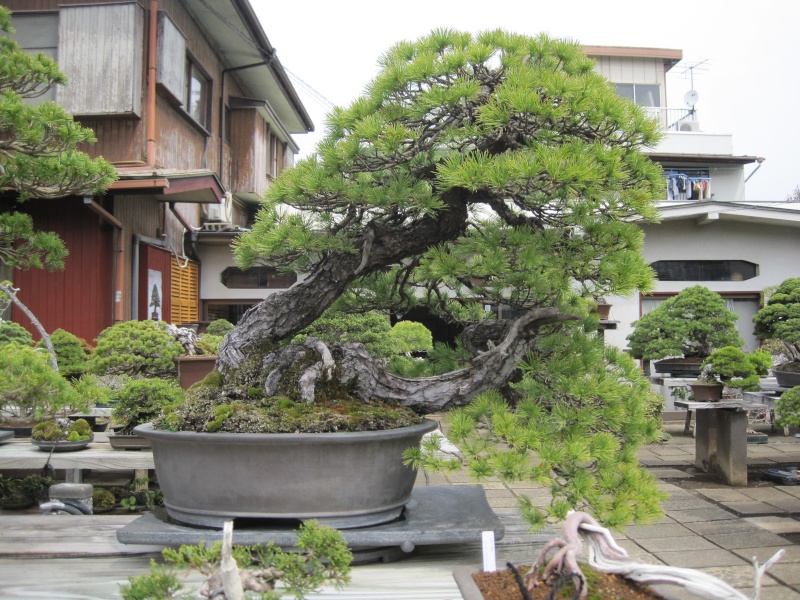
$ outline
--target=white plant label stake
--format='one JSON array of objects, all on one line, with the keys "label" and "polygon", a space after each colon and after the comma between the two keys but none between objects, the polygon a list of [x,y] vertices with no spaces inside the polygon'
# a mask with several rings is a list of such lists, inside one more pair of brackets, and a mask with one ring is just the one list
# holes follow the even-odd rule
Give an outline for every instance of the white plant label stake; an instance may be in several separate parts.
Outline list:
[{"label": "white plant label stake", "polygon": [[483,572],[492,572],[497,570],[496,564],[495,543],[494,531],[482,531],[482,538],[483,564]]}]

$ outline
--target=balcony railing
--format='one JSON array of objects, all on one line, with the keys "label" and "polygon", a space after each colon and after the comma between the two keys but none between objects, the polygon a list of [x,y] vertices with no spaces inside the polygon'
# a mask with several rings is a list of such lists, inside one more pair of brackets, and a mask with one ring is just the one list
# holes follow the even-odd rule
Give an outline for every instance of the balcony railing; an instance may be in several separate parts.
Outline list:
[{"label": "balcony railing", "polygon": [[665,131],[699,131],[699,125],[697,117],[697,111],[694,109],[682,109],[655,107],[645,107],[650,114],[658,119]]}]

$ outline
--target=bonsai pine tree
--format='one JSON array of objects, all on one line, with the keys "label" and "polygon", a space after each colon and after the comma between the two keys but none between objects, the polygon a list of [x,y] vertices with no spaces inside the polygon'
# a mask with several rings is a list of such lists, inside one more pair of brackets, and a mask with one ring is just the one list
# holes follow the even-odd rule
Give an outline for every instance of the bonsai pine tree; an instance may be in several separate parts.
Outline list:
[{"label": "bonsai pine tree", "polygon": [[668,299],[633,324],[634,330],[628,337],[632,356],[639,359],[654,360],[670,357],[701,358],[707,357],[716,349],[728,346],[740,348],[744,345],[734,325],[739,316],[728,310],[721,296],[706,287],[698,285],[685,289],[675,296]]},{"label": "bonsai pine tree", "polygon": [[[447,378],[406,381],[375,376],[372,361],[344,343],[337,346],[337,380],[357,382],[352,391],[361,398],[389,398],[426,412],[465,403],[484,390],[501,387],[536,342],[538,330],[583,317],[586,304],[577,296],[625,294],[650,286],[652,273],[640,254],[643,236],[632,218],[654,219],[653,197],[662,192],[661,170],[639,151],[659,140],[658,127],[641,108],[621,98],[574,43],[493,31],[476,35],[441,29],[415,42],[400,42],[381,59],[382,70],[361,99],[329,115],[329,134],[314,155],[287,171],[270,188],[252,231],[236,240],[235,254],[242,269],[261,263],[308,274],[305,280],[280,293],[273,294],[246,313],[220,347],[218,367],[230,378],[253,353],[268,352],[309,325],[340,297],[362,308],[398,309],[419,302],[437,314],[466,325],[465,337],[486,340],[471,366]],[[503,304],[523,315],[515,321],[496,322],[484,307]]]},{"label": "bonsai pine tree", "polygon": [[[791,363],[800,363],[800,284],[800,278],[789,278],[781,283],[770,296],[765,306],[757,312],[753,319],[755,325],[754,333],[760,340],[771,339],[779,340],[782,345],[784,353]],[[792,365],[783,364],[780,369],[788,370],[800,370],[800,364],[795,369]]]},{"label": "bonsai pine tree", "polygon": [[[71,195],[103,192],[116,178],[115,168],[102,158],[93,159],[77,149],[79,145],[96,141],[91,130],[83,127],[54,102],[31,103],[26,100],[39,97],[58,84],[66,84],[66,78],[59,70],[56,62],[41,53],[31,55],[22,50],[15,41],[6,36],[0,36],[0,189],[17,191],[18,203],[32,198],[58,198]],[[68,252],[59,236],[52,232],[35,230],[31,217],[24,213],[3,209],[0,213],[0,262],[12,268],[24,269],[31,268],[62,269]],[[9,281],[0,282],[0,300],[10,300],[32,320],[51,354],[53,368],[57,370],[55,354],[47,334],[36,318],[16,296],[16,291]],[[0,32],[13,33],[10,10],[0,5]]]},{"label": "bonsai pine tree", "polygon": [[[496,31],[474,34],[438,29],[414,42],[400,42],[380,59],[381,71],[351,107],[335,109],[329,117],[328,134],[314,154],[283,173],[270,187],[251,231],[236,239],[235,256],[241,269],[261,264],[306,275],[286,291],[274,293],[248,311],[220,344],[217,374],[188,391],[185,406],[165,422],[170,428],[203,430],[211,422],[229,432],[236,422],[254,430],[260,425],[252,414],[271,397],[290,407],[348,397],[368,404],[383,399],[424,413],[461,406],[499,390],[525,408],[517,427],[498,428],[497,433],[518,451],[545,451],[544,466],[534,472],[524,456],[475,457],[479,472],[492,468],[504,477],[535,477],[565,491],[554,504],[553,516],[562,516],[569,506],[593,506],[607,523],[657,515],[658,490],[637,463],[635,448],[658,435],[658,403],[630,357],[606,355],[595,333],[598,320],[589,315],[589,298],[633,293],[651,287],[652,271],[640,253],[644,236],[635,221],[655,219],[654,198],[663,195],[661,170],[640,151],[659,142],[658,124],[634,103],[619,97],[575,43]],[[463,326],[460,347],[472,353],[457,370],[421,379],[394,375],[359,343],[313,337],[287,344],[329,310],[403,312],[421,305],[438,317]],[[499,321],[487,306],[508,308],[517,318]],[[521,428],[543,424],[526,436]],[[472,410],[478,420],[490,417]]]}]

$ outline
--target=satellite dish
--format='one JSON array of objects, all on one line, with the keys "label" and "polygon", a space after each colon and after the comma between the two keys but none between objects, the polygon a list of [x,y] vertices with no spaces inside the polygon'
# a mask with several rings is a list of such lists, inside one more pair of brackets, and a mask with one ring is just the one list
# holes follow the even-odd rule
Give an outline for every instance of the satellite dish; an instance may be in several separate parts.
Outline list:
[{"label": "satellite dish", "polygon": [[687,106],[692,107],[697,103],[699,95],[696,90],[693,89],[686,92],[684,96],[684,101]]}]

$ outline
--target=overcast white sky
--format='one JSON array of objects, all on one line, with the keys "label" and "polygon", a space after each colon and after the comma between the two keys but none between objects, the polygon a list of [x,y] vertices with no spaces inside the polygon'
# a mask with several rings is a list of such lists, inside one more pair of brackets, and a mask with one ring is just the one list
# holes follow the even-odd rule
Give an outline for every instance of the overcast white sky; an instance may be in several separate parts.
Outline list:
[{"label": "overcast white sky", "polygon": [[[721,0],[672,0],[665,2],[622,0],[408,0],[393,2],[377,0],[302,0],[298,2],[250,0],[284,68],[334,104],[345,106],[355,99],[377,72],[377,59],[398,40],[413,40],[440,26],[473,32],[497,28],[532,35],[544,32],[554,37],[568,38],[586,45],[612,45],[683,49],[684,62],[673,68],[667,80],[669,106],[682,109],[684,93],[692,87],[688,73],[682,76],[683,66],[706,61],[694,76],[694,88],[700,95],[696,107],[703,132],[733,134],[734,154],[766,157],[766,161],[747,183],[746,200],[783,200],[800,182],[800,0],[763,0],[756,2]],[[316,133],[295,136],[303,156],[311,152],[325,129],[326,108],[295,81],[295,87],[315,123]],[[744,174],[749,175],[756,165],[746,165]]]}]

